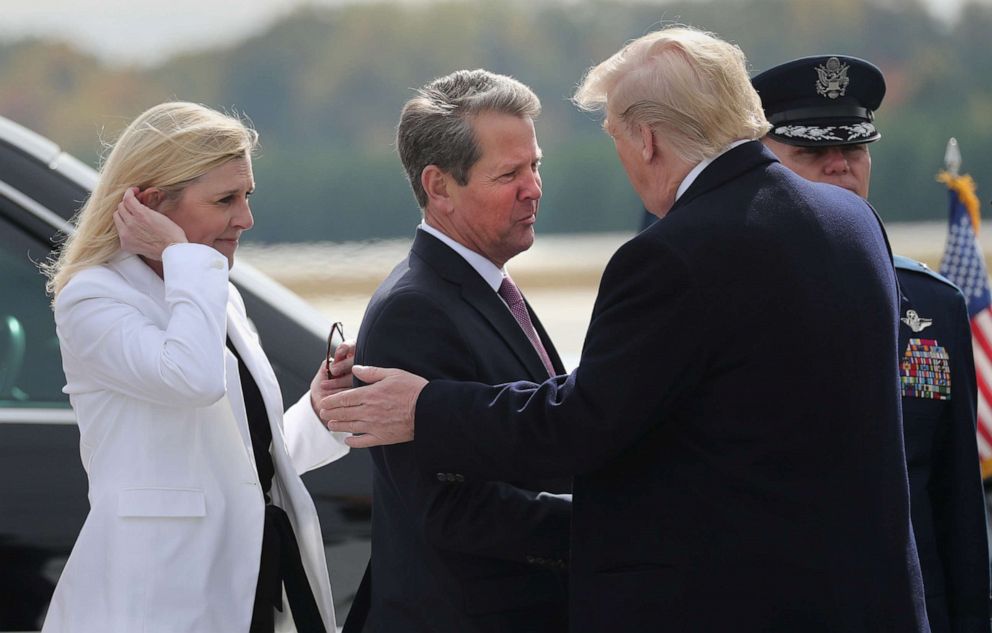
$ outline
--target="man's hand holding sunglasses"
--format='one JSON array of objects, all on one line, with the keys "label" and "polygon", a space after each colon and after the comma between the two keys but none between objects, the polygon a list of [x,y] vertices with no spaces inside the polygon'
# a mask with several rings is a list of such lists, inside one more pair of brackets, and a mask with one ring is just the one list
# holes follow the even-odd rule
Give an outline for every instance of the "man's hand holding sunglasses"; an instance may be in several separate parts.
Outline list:
[{"label": "man's hand holding sunglasses", "polygon": [[321,400],[327,396],[353,388],[352,368],[354,361],[356,346],[355,340],[342,340],[344,336],[340,323],[334,323],[329,334],[326,358],[321,364],[311,384],[310,393],[311,405],[315,412],[319,413],[318,407]]}]

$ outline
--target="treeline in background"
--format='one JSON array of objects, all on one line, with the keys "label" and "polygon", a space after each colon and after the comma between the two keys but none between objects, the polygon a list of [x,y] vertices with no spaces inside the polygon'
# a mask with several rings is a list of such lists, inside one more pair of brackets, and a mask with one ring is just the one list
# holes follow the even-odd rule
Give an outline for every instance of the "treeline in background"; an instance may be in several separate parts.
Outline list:
[{"label": "treeline in background", "polygon": [[235,46],[178,56],[151,68],[107,64],[62,44],[31,39],[0,44],[0,113],[47,136],[95,167],[104,148],[131,118],[152,104],[171,99],[189,100],[248,115],[261,134],[262,148],[254,166],[258,188],[252,204],[259,224],[247,235],[259,242],[337,241],[408,236],[420,218],[394,149],[394,128],[402,105],[416,86],[455,69],[480,67],[515,76],[535,90],[545,106],[536,128],[544,153],[544,195],[537,227],[543,234],[633,230],[640,222],[639,203],[595,117],[577,111],[568,101],[584,70],[616,51],[626,41],[668,23],[684,23],[708,30],[743,47],[754,73],[794,57],[825,53],[843,53],[867,58],[883,68],[889,89],[876,120],[884,138],[872,146],[874,165],[871,199],[886,221],[943,220],[946,208],[946,189],[934,182],[948,137],[957,136],[965,158],[963,168],[977,179],[981,199],[987,202],[992,183],[992,7],[968,3],[953,24],[933,18],[917,1],[815,0],[721,0],[661,3],[602,1],[384,3],[301,10]]}]

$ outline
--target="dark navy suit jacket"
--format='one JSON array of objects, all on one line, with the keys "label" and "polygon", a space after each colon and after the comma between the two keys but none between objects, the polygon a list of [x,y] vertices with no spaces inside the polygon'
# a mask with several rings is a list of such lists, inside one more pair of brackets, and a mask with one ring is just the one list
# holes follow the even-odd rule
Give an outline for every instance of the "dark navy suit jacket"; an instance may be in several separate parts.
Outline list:
[{"label": "dark navy suit jacket", "polygon": [[920,573],[910,523],[896,360],[897,286],[886,238],[870,206],[852,193],[797,177],[756,141],[728,150],[705,169],[665,217],[620,247],[605,269],[579,366],[571,374],[536,385],[520,383],[496,387],[434,380],[422,392],[416,407],[417,457],[422,469],[496,478],[575,475],[570,593],[572,632],[782,632],[907,633],[927,630]]},{"label": "dark navy suit jacket", "polygon": [[915,261],[896,256],[895,262],[901,293],[899,344],[904,432],[911,497],[911,513],[925,589],[928,619],[933,633],[986,633],[990,632],[989,605],[990,582],[986,519],[976,438],[976,383],[969,321],[965,299],[954,284]]},{"label": "dark navy suit jacket", "polygon": [[[567,567],[571,503],[539,492],[569,492],[570,482],[511,476],[500,482],[486,482],[443,471],[422,472],[417,466],[414,443],[373,449],[373,488],[371,605],[369,630],[404,633],[559,632],[567,630]],[[418,231],[408,258],[395,268],[371,299],[358,337],[356,359],[358,363],[404,368],[429,378],[450,378],[494,383],[515,380],[544,380],[548,374],[539,356],[499,296],[461,256],[432,235]],[[563,371],[559,356],[533,311],[530,316],[557,371]]]}]

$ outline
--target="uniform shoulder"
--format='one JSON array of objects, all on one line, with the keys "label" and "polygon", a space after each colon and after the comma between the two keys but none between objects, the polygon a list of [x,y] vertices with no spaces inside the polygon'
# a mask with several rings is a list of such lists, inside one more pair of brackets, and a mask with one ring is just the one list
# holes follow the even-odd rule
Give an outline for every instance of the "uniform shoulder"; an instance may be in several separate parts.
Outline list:
[{"label": "uniform shoulder", "polygon": [[924,263],[907,257],[896,255],[893,260],[896,270],[900,272],[905,272],[914,273],[925,276],[948,286],[959,292],[961,291],[955,284],[945,277],[932,269]]}]

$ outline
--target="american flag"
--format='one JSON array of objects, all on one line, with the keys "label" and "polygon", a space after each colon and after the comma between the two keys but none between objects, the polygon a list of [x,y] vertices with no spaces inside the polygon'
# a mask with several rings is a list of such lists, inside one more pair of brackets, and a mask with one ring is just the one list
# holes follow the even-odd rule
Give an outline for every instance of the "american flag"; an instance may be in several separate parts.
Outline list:
[{"label": "american flag", "polygon": [[940,273],[959,286],[966,298],[971,325],[973,348],[978,390],[977,419],[977,438],[983,478],[992,475],[992,297],[987,269],[982,251],[977,239],[980,217],[979,210],[980,204],[975,193],[975,185],[970,176],[958,176],[945,172],[937,178],[948,186],[950,206],[948,235],[943,258],[940,265]]}]

